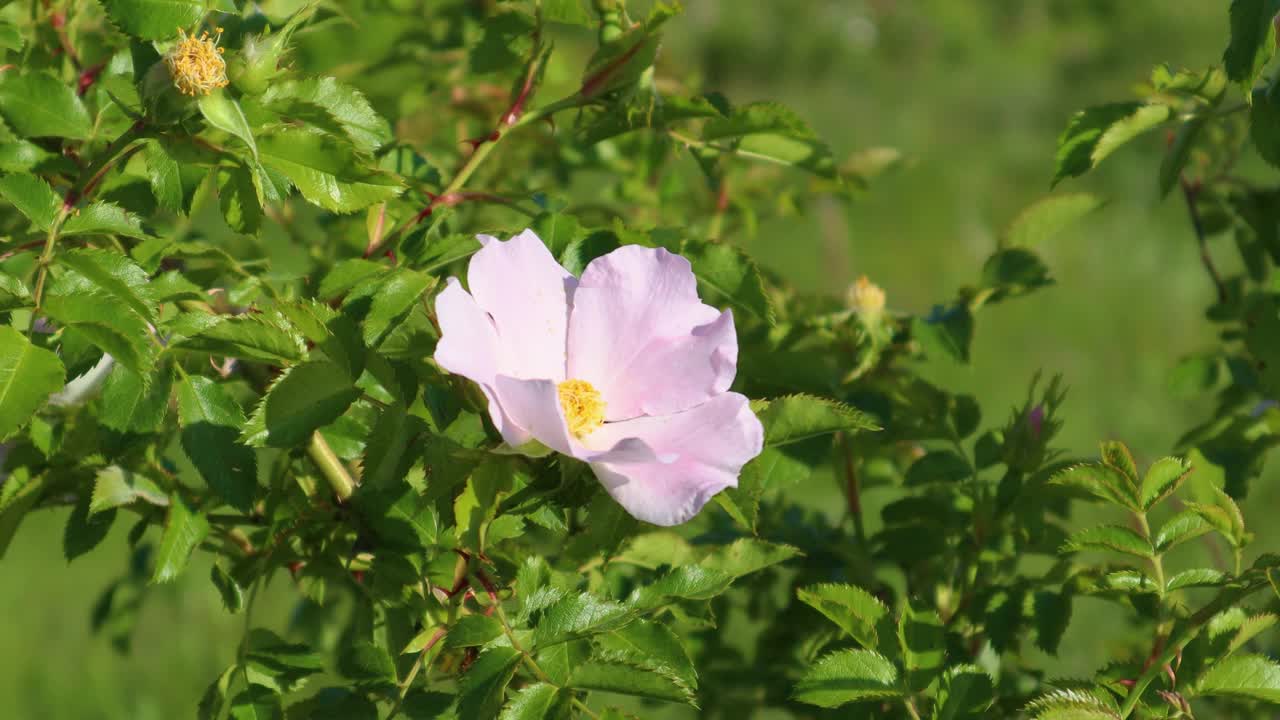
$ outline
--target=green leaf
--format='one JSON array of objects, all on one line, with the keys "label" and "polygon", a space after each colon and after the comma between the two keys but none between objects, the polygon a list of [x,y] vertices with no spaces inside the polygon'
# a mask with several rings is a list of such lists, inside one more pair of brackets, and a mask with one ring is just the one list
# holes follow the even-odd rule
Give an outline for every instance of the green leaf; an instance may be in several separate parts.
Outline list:
[{"label": "green leaf", "polygon": [[1005,232],[1002,241],[1003,247],[1034,247],[1044,242],[1103,205],[1105,201],[1089,193],[1069,193],[1045,197],[1024,209],[1013,221]]},{"label": "green leaf", "polygon": [[969,362],[970,350],[973,334],[973,317],[966,304],[960,303],[948,307],[935,306],[927,316],[913,318],[911,334],[921,345],[927,357],[932,358],[948,357],[956,362],[965,364]]},{"label": "green leaf", "polygon": [[204,514],[190,507],[177,493],[172,495],[159,548],[156,555],[156,566],[152,578],[152,583],[165,583],[176,579],[185,569],[192,552],[209,533],[210,527],[207,519]]},{"label": "green leaf", "polygon": [[312,77],[301,80],[291,80],[272,84],[260,99],[263,105],[286,116],[302,120],[336,134],[345,135],[357,149],[363,152],[373,152],[392,140],[393,136],[387,121],[375,111],[361,92],[331,77]]},{"label": "green leaf", "polygon": [[77,211],[63,224],[60,233],[65,236],[88,234],[119,235],[145,240],[151,236],[142,229],[139,217],[114,204],[106,202],[95,202]]},{"label": "green leaf", "polygon": [[1280,3],[1276,0],[1232,0],[1230,7],[1230,41],[1223,55],[1223,63],[1229,79],[1239,85],[1247,97],[1251,92],[1257,79],[1274,55],[1276,48],[1276,33],[1273,22],[1280,9]]},{"label": "green leaf", "polygon": [[853,408],[835,401],[807,395],[792,395],[769,401],[754,401],[752,406],[765,428],[765,447],[776,447],[836,432],[850,432],[879,429],[868,416]]},{"label": "green leaf", "polygon": [[568,24],[586,26],[590,25],[592,20],[590,14],[583,8],[581,0],[542,0],[541,9],[543,16],[546,21]]},{"label": "green leaf", "polygon": [[877,627],[888,614],[888,610],[881,601],[861,588],[850,584],[821,584],[800,588],[797,592],[799,599],[813,607],[839,626],[865,648],[873,649],[879,646]]},{"label": "green leaf", "polygon": [[115,465],[101,469],[97,472],[89,512],[93,514],[141,501],[157,506],[167,506],[170,500],[163,490],[147,477]]},{"label": "green leaf", "polygon": [[446,647],[456,648],[482,646],[503,634],[503,628],[500,622],[495,618],[481,614],[473,614],[461,618],[450,627],[445,639]]},{"label": "green leaf", "polygon": [[239,103],[222,88],[205,95],[201,95],[197,101],[200,112],[209,124],[238,138],[249,148],[255,161],[259,161],[259,150],[252,131]]},{"label": "green leaf", "polygon": [[0,21],[0,49],[8,49],[19,51],[24,47],[24,41],[18,28],[9,22],[5,21]]},{"label": "green leaf", "polygon": [[304,340],[284,318],[274,313],[254,313],[236,316],[195,315],[190,318],[192,324],[180,333],[183,337],[172,342],[170,347],[224,357],[231,357],[277,364],[286,364],[301,361],[307,352]]},{"label": "green leaf", "polygon": [[70,562],[96,548],[106,537],[116,517],[116,512],[112,509],[97,513],[91,513],[91,498],[86,494],[82,494],[70,514],[64,531],[63,546],[65,559]]},{"label": "green leaf", "polygon": [[754,262],[738,249],[730,245],[711,243],[689,243],[684,249],[684,255],[690,262],[699,281],[725,298],[735,310],[744,311],[770,324],[774,324],[774,312],[759,271]]},{"label": "green leaf", "polygon": [[252,686],[237,695],[232,701],[230,709],[230,720],[284,720],[284,716],[281,697],[268,688],[257,686]]},{"label": "green leaf", "polygon": [[381,263],[361,258],[351,258],[336,263],[321,282],[317,293],[317,297],[324,300],[331,300],[346,294],[359,285],[385,274],[389,271],[386,266]]},{"label": "green leaf", "polygon": [[142,434],[159,432],[167,414],[172,388],[172,370],[166,365],[161,365],[147,380],[124,366],[115,365],[107,378],[102,389],[102,399],[99,412],[99,420],[106,427],[122,432],[130,432]]},{"label": "green leaf", "polygon": [[633,619],[633,610],[628,606],[599,598],[589,593],[566,596],[545,610],[534,631],[533,642],[535,647],[542,648],[574,639],[612,630],[624,625]]},{"label": "green leaf", "polygon": [[483,651],[459,681],[458,715],[463,718],[491,718],[497,715],[502,705],[506,688],[522,656],[520,652],[510,647],[493,647]]},{"label": "green leaf", "polygon": [[54,353],[31,344],[23,334],[9,326],[0,326],[0,439],[7,438],[24,425],[47,401],[48,397],[62,388],[65,380],[65,371],[62,363]]},{"label": "green leaf", "polygon": [[386,276],[373,293],[371,306],[364,322],[363,336],[366,344],[372,347],[377,345],[414,306],[422,295],[435,281],[430,275],[410,270],[399,269]]},{"label": "green leaf", "polygon": [[702,559],[699,564],[703,567],[725,573],[735,578],[744,576],[801,555],[798,549],[788,545],[778,544],[752,538],[740,538],[729,545],[719,548]]},{"label": "green leaf", "polygon": [[948,668],[943,676],[942,683],[937,695],[937,709],[933,720],[958,720],[978,717],[990,707],[995,698],[994,683],[988,674],[975,665],[959,665]]},{"label": "green leaf", "polygon": [[1111,550],[1143,558],[1152,558],[1154,551],[1150,543],[1136,532],[1126,527],[1115,525],[1102,525],[1079,531],[1073,534],[1063,548],[1063,552],[1078,552],[1086,550]]},{"label": "green leaf", "polygon": [[566,716],[570,701],[571,695],[552,685],[545,683],[537,683],[521,689],[502,711],[499,720],[554,720]]},{"label": "green leaf", "polygon": [[1033,601],[1033,612],[1037,635],[1035,644],[1047,654],[1056,655],[1062,637],[1068,625],[1072,612],[1072,594],[1068,589],[1061,592],[1039,591],[1035,593]]},{"label": "green leaf", "polygon": [[0,271],[0,312],[31,307],[34,305],[34,300],[25,285],[19,279]]},{"label": "green leaf", "polygon": [[191,28],[203,18],[207,6],[200,0],[102,0],[102,4],[113,23],[125,32],[145,40],[162,40],[176,36],[178,28]]},{"label": "green leaf", "polygon": [[82,276],[66,273],[48,286],[43,308],[44,313],[57,323],[74,328],[93,344],[110,354],[119,363],[142,376],[149,373],[154,360],[154,347],[149,340],[150,330],[145,319],[135,314],[129,306],[115,296],[91,290]]},{"label": "green leaf", "polygon": [[260,146],[264,164],[288,177],[309,202],[336,213],[350,213],[393,198],[403,189],[397,180],[374,169],[371,164],[359,161],[351,147],[332,137],[299,130],[287,130],[260,139]]},{"label": "green leaf", "polygon": [[809,668],[797,684],[793,696],[796,700],[821,707],[834,708],[853,702],[890,699],[902,696],[898,682],[898,670],[887,658],[875,652],[867,650],[845,650],[826,655]]},{"label": "green leaf", "polygon": [[1129,488],[1135,497],[1140,486],[1140,476],[1132,454],[1126,445],[1118,441],[1105,441],[1100,444],[1100,452],[1103,464],[1118,470],[1126,480]]},{"label": "green leaf", "polygon": [[169,152],[167,146],[160,140],[154,139],[147,142],[142,149],[147,169],[147,176],[157,203],[162,209],[175,213],[183,212],[184,194],[179,163]]},{"label": "green leaf", "polygon": [[1189,540],[1199,537],[1212,530],[1212,526],[1207,523],[1198,513],[1190,510],[1183,510],[1168,519],[1161,527],[1154,540],[1156,550],[1162,553]]},{"label": "green leaf", "polygon": [[704,600],[712,598],[726,591],[734,579],[733,575],[723,571],[694,565],[684,565],[671,570],[668,574],[656,581],[635,589],[628,599],[628,604],[642,611],[652,610],[674,600]]},{"label": "green leaf", "polygon": [[1072,689],[1064,689],[1054,691],[1038,698],[1028,705],[1027,711],[1033,714],[1036,720],[1121,720],[1121,714],[1116,710],[1114,702],[1110,702],[1110,694],[1100,689],[1095,692]]},{"label": "green leaf", "polygon": [[247,445],[259,447],[292,447],[307,442],[314,431],[334,421],[346,411],[361,394],[347,370],[328,360],[310,360],[286,370],[267,392],[244,428],[242,438]]},{"label": "green leaf", "polygon": [[1181,458],[1171,457],[1166,457],[1156,461],[1150,466],[1142,481],[1141,490],[1141,499],[1143,510],[1148,509],[1173,493],[1192,470],[1191,465]]},{"label": "green leaf", "polygon": [[1064,469],[1053,476],[1049,482],[1090,494],[1100,499],[1138,511],[1140,506],[1123,474],[1114,468],[1099,464],[1080,464]]},{"label": "green leaf", "polygon": [[47,137],[62,137],[80,140],[88,139],[92,132],[92,122],[88,112],[72,87],[46,72],[21,73],[11,71],[0,74],[0,116],[22,137],[30,138]]},{"label": "green leaf", "polygon": [[600,44],[590,59],[584,72],[580,92],[585,97],[590,97],[635,83],[655,61],[662,40],[658,31],[663,23],[678,12],[659,2],[644,23],[637,23],[616,37]]},{"label": "green leaf", "polygon": [[1252,654],[1230,656],[1214,664],[1200,677],[1195,686],[1196,692],[1203,695],[1255,700],[1280,705],[1280,664],[1265,656]]},{"label": "green leaf", "polygon": [[1250,135],[1260,156],[1274,167],[1280,167],[1280,90],[1275,83],[1267,87],[1256,91],[1252,94],[1252,106],[1250,110]]},{"label": "green leaf", "polygon": [[945,632],[937,613],[932,610],[917,611],[909,605],[905,605],[899,619],[898,638],[906,674],[906,683],[909,688],[916,691],[923,690],[941,674],[945,662],[946,648]]},{"label": "green leaf", "polygon": [[1172,116],[1173,109],[1167,105],[1129,102],[1096,106],[1076,113],[1059,139],[1054,185],[1066,178],[1079,176],[1094,168],[1113,151],[1134,138],[1162,124]]},{"label": "green leaf", "polygon": [[595,637],[596,652],[593,657],[604,660],[629,664],[675,678],[691,689],[697,687],[697,673],[683,645],[673,631],[664,625],[638,620],[618,630]]},{"label": "green leaf", "polygon": [[251,449],[236,441],[245,422],[241,408],[225,389],[208,377],[192,376],[183,380],[178,389],[179,418],[183,429],[181,440],[184,450],[211,489],[234,507],[247,511],[253,503],[257,482],[256,456]]},{"label": "green leaf", "polygon": [[916,486],[934,483],[954,483],[970,477],[974,472],[965,458],[950,450],[937,450],[928,453],[916,460],[907,471],[904,482],[908,485]]},{"label": "green leaf", "polygon": [[569,686],[575,688],[615,693],[671,702],[681,702],[696,707],[694,693],[676,678],[621,662],[606,662],[593,660],[576,668],[570,677]]},{"label": "green leaf", "polygon": [[234,665],[225,670],[210,685],[200,699],[197,709],[197,720],[219,720],[228,700],[227,696],[234,674],[239,668]]},{"label": "green leaf", "polygon": [[1207,568],[1196,568],[1182,571],[1169,578],[1166,584],[1166,590],[1171,591],[1188,587],[1205,587],[1218,586],[1224,583],[1228,578],[1225,574],[1218,570]]},{"label": "green leaf", "polygon": [[389,685],[395,684],[397,679],[395,663],[390,654],[383,648],[368,642],[358,642],[345,650],[341,655],[338,662],[338,671],[345,678],[358,684]]},{"label": "green leaf", "polygon": [[212,565],[210,579],[218,591],[224,606],[230,612],[235,613],[242,609],[244,604],[244,597],[243,592],[239,584],[221,565],[216,562]]},{"label": "green leaf", "polygon": [[730,115],[723,117],[714,117],[704,125],[702,136],[704,141],[735,140],[733,147],[741,155],[801,168],[824,177],[832,178],[836,177],[836,165],[828,146],[819,139],[805,122],[789,108],[775,102],[758,102],[734,109]]},{"label": "green leaf", "polygon": [[306,645],[286,642],[273,632],[259,627],[249,632],[244,670],[249,682],[277,693],[287,693],[297,689],[309,677],[325,669],[323,660]]},{"label": "green leaf", "polygon": [[1191,151],[1210,117],[1208,114],[1200,114],[1183,123],[1178,129],[1171,146],[1163,157],[1158,177],[1158,186],[1161,198],[1165,197],[1180,181],[1184,169],[1191,155]]},{"label": "green leaf", "polygon": [[47,232],[55,221],[62,201],[44,179],[25,173],[15,173],[0,177],[0,195],[30,220],[35,230]]},{"label": "green leaf", "polygon": [[140,316],[150,322],[155,322],[154,303],[151,299],[148,286],[148,273],[124,255],[113,251],[86,248],[60,252],[57,257],[58,263],[71,268],[90,282],[95,288],[120,300]]}]

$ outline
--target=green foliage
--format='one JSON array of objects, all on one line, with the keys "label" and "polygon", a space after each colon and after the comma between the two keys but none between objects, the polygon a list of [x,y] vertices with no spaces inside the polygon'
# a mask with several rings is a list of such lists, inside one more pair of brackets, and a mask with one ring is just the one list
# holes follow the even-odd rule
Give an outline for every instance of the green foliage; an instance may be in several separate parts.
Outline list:
[{"label": "green foliage", "polygon": [[[663,59],[680,7],[610,0],[489,3],[202,3],[177,0],[107,0],[0,10],[0,552],[30,515],[63,506],[62,553],[80,573],[117,543],[131,560],[96,601],[90,627],[125,653],[147,598],[192,575],[245,630],[196,705],[198,718],[512,719],[703,716],[1104,719],[1255,716],[1280,700],[1273,613],[1280,559],[1253,546],[1261,523],[1247,497],[1280,433],[1280,301],[1273,269],[1280,260],[1279,191],[1253,171],[1280,163],[1280,100],[1264,73],[1275,52],[1274,1],[1237,0],[1221,15],[1231,31],[1222,66],[1193,71],[1156,67],[1135,98],[1091,106],[1072,117],[1058,143],[1053,183],[1086,175],[1123,145],[1159,127],[1169,130],[1153,190],[1179,189],[1215,298],[1206,313],[1219,342],[1180,363],[1172,385],[1187,395],[1217,394],[1213,415],[1155,461],[1107,440],[1096,459],[1062,459],[1064,382],[1034,380],[1003,423],[985,416],[996,393],[959,391],[953,363],[976,366],[1018,349],[988,345],[986,310],[1054,286],[1055,237],[1109,202],[1103,191],[1050,194],[1016,213],[973,264],[977,272],[952,294],[890,294],[867,279],[842,296],[790,283],[747,251],[759,224],[792,227],[797,210],[852,207],[899,155],[877,147],[843,160],[797,110],[768,99],[737,104]],[[734,312],[734,384],[763,426],[762,452],[685,527],[656,529],[630,516],[595,479],[606,471],[536,446],[508,447],[491,412],[495,391],[450,374],[433,359],[443,325],[435,303],[451,277],[476,290],[467,268],[481,232],[506,238],[530,227],[571,274],[625,244],[664,249],[688,259],[704,302]],[[223,52],[206,57],[210,92],[185,97],[173,86],[170,61],[178,31],[198,38],[207,26]],[[1113,657],[1063,658],[1080,634],[1101,633],[1080,608],[1109,607],[1129,630],[1108,644]],[[259,602],[296,603],[277,635]],[[821,249],[797,223],[789,252]]]}]

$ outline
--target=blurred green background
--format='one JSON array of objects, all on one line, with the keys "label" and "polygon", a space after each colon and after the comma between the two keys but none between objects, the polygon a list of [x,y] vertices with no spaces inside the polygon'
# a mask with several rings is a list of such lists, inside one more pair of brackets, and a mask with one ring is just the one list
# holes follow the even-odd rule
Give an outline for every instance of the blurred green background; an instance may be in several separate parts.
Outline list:
[{"label": "blurred green background", "polygon": [[[807,289],[840,294],[861,273],[884,287],[892,310],[924,312],[976,278],[1001,229],[1026,205],[1047,193],[1056,138],[1072,111],[1088,104],[1126,98],[1157,62],[1197,68],[1217,62],[1228,31],[1225,3],[1151,0],[763,0],[726,2],[690,1],[685,16],[672,22],[662,66],[674,74],[692,73],[738,103],[775,98],[798,110],[832,144],[838,157],[879,145],[899,149],[907,162],[849,205],[822,201],[804,215],[761,225],[756,236],[741,239],[762,263]],[[1154,187],[1161,140],[1152,136],[1129,146],[1083,181],[1069,182],[1065,190],[1091,190],[1110,200],[1109,205],[1041,249],[1058,285],[979,314],[972,365],[936,364],[925,372],[948,388],[977,395],[989,423],[1000,423],[1023,398],[1034,371],[1061,372],[1070,387],[1060,445],[1077,455],[1091,455],[1099,438],[1124,438],[1144,463],[1169,451],[1177,437],[1208,412],[1207,400],[1175,397],[1166,387],[1173,360],[1214,341],[1203,311],[1213,291],[1198,262],[1193,235],[1178,197],[1161,202]],[[0,716],[7,718],[172,718],[193,716],[195,698],[233,658],[244,618],[225,613],[208,580],[208,559],[199,556],[181,582],[148,595],[129,655],[118,656],[106,639],[89,635],[90,608],[104,585],[125,570],[127,523],[118,523],[104,545],[68,568],[61,551],[62,512],[45,511],[28,519],[6,556],[0,590]],[[1103,612],[1097,624],[1086,619],[1101,606],[1081,602],[1057,668],[1092,671],[1110,643],[1104,628],[1123,619]],[[294,595],[284,578],[275,579],[254,623],[283,627]],[[818,506],[835,490],[817,478],[805,499]],[[1257,507],[1278,499],[1261,484],[1248,504]],[[1222,264],[1235,257],[1224,244]]]}]

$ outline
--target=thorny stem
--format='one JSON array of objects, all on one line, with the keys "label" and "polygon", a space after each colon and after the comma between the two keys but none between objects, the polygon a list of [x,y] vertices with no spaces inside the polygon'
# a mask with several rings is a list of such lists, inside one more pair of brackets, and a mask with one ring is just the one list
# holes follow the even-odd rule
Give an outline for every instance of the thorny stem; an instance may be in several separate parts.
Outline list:
[{"label": "thorny stem", "polygon": [[860,495],[860,483],[856,470],[848,437],[845,433],[839,433],[838,438],[843,457],[846,486],[847,506],[854,523],[856,537],[860,545],[865,546],[867,541]]},{"label": "thorny stem", "polygon": [[912,699],[908,697],[903,699],[904,705],[909,715],[915,720],[921,720],[921,717]]},{"label": "thorny stem", "polygon": [[1227,299],[1227,291],[1221,276],[1208,250],[1207,239],[1202,220],[1195,202],[1200,189],[1198,184],[1191,183],[1184,177],[1180,177],[1179,181],[1198,244],[1201,261],[1209,275],[1215,287],[1219,303],[1225,303]]},{"label": "thorny stem", "polygon": [[392,244],[408,229],[432,214],[436,207],[454,204],[466,198],[458,193],[502,139],[520,128],[536,123],[562,110],[580,106],[586,103],[587,99],[576,93],[558,101],[526,113],[508,124],[511,110],[504,114],[504,121],[485,138],[476,142],[475,148],[463,163],[452,180],[438,195],[434,196],[423,210],[399,225],[384,238],[370,244],[365,253],[365,257],[371,257],[383,247]]},{"label": "thorny stem", "polygon": [[436,630],[420,652],[401,685],[398,697],[387,716],[387,720],[395,717],[399,711],[413,683],[424,664],[426,657],[434,647],[447,634],[447,629],[442,627]]},{"label": "thorny stem", "polygon": [[[1154,572],[1158,596],[1163,599],[1165,595],[1166,582],[1162,559],[1160,553],[1156,552],[1151,555],[1150,561]],[[1148,520],[1145,512],[1134,513],[1136,519],[1143,537],[1148,543],[1154,545]]]}]

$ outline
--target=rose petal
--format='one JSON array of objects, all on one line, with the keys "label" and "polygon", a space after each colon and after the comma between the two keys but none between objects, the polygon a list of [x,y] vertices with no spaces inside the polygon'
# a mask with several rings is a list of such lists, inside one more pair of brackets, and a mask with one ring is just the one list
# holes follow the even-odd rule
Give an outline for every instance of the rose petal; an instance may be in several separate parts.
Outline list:
[{"label": "rose petal", "polygon": [[592,462],[592,468],[608,492],[634,517],[657,525],[668,526],[683,523],[696,515],[714,494],[727,487],[736,487],[742,466],[761,452],[763,445],[763,426],[750,409],[747,398],[737,393],[723,393],[694,408],[671,415],[639,418],[605,425],[586,439],[590,447],[616,447],[623,439],[634,438],[644,442],[657,455],[654,461],[621,461],[604,458]]},{"label": "rose petal", "polygon": [[565,355],[569,302],[577,280],[557,263],[540,239],[529,229],[505,242],[489,236],[478,236],[484,247],[473,256],[468,269],[468,283],[477,304],[490,315],[505,358],[497,371],[515,378],[564,380],[566,367]]},{"label": "rose petal", "polygon": [[433,359],[446,371],[463,376],[479,384],[487,399],[491,419],[506,441],[514,447],[523,444],[531,438],[523,429],[513,424],[503,412],[495,397],[494,381],[499,368],[505,364],[505,353],[491,318],[480,307],[455,278],[449,278],[445,289],[436,298],[435,307],[442,333]]},{"label": "rose petal", "polygon": [[634,437],[620,437],[615,440],[593,443],[592,448],[586,447],[570,433],[564,417],[556,384],[547,380],[529,380],[497,375],[495,382],[498,401],[514,425],[554,451],[586,461],[619,462],[655,462],[659,459],[645,441]]}]

